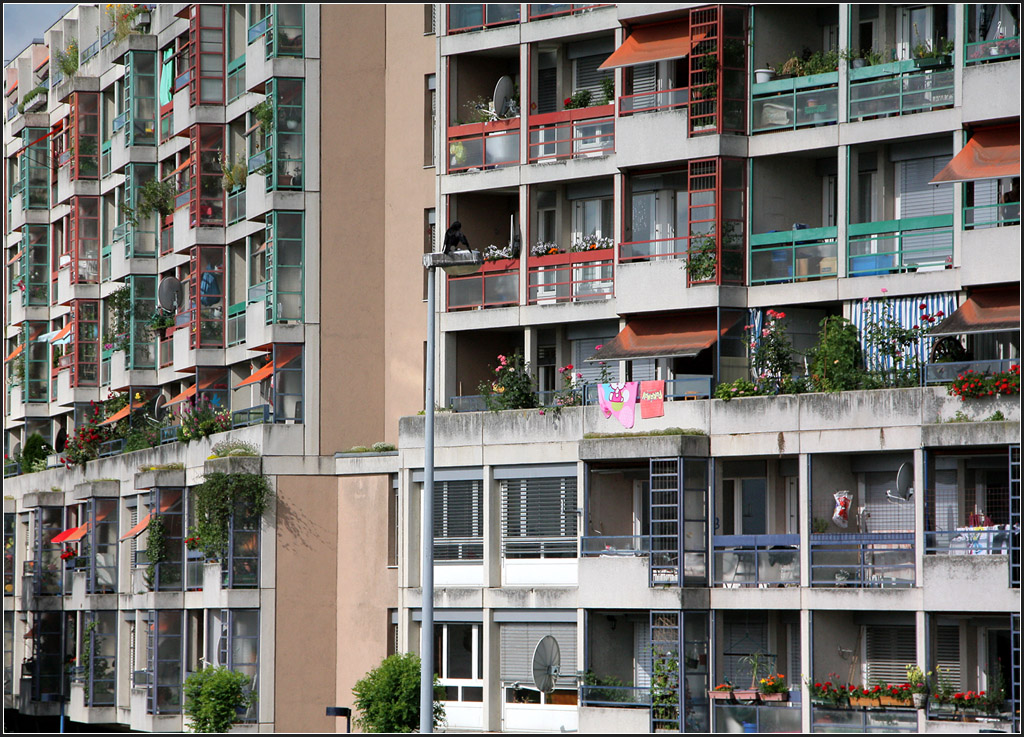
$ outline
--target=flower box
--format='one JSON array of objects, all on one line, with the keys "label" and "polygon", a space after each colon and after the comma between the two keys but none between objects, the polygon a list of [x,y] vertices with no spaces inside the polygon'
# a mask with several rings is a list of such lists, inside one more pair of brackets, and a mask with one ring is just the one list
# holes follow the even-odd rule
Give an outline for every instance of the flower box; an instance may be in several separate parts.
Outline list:
[{"label": "flower box", "polygon": [[851,695],[849,698],[849,703],[851,707],[876,707],[880,706],[880,702],[878,698],[865,696],[857,696]]},{"label": "flower box", "polygon": [[732,702],[734,699],[734,693],[732,690],[724,691],[719,691],[711,690],[707,692],[710,700],[715,701]]},{"label": "flower box", "polygon": [[951,66],[952,62],[951,55],[942,55],[944,56],[917,58],[914,59],[914,64],[921,69],[946,67]]},{"label": "flower box", "polygon": [[785,702],[789,700],[789,692],[777,692],[775,693],[760,693],[759,697],[762,702]]},{"label": "flower box", "polygon": [[898,707],[911,706],[911,703],[890,695],[881,695],[878,697],[879,705],[883,707]]},{"label": "flower box", "polygon": [[520,259],[498,259],[493,261],[485,261],[481,266],[480,271],[484,273],[510,271],[518,271]]},{"label": "flower box", "polygon": [[736,689],[732,692],[737,700],[743,702],[756,702],[759,695],[757,689]]}]

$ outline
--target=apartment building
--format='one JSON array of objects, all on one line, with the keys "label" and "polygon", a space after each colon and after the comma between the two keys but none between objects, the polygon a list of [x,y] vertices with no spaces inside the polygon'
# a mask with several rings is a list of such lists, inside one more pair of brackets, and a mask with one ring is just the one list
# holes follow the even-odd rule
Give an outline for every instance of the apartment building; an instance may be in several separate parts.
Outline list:
[{"label": "apartment building", "polygon": [[[418,137],[424,126],[423,84],[435,67],[435,40],[424,7],[215,4],[110,5],[78,4],[5,68],[5,259],[4,706],[11,725],[57,729],[57,715],[82,724],[154,731],[182,731],[182,681],[205,664],[222,664],[250,676],[255,700],[239,730],[330,731],[343,726],[324,707],[351,704],[351,685],[388,653],[388,609],[397,607],[397,581],[388,533],[390,484],[338,485],[334,453],[397,439],[398,418],[422,409],[423,301],[420,256],[426,215],[435,205],[435,180]],[[227,549],[211,557],[193,540],[198,486],[216,470],[235,480],[265,477],[274,495],[260,519],[239,503],[226,528]],[[54,450],[32,468],[22,463],[36,435]],[[214,445],[228,441],[257,455],[214,459]]]},{"label": "apartment building", "polygon": [[[945,386],[966,369],[996,374],[1020,365],[1019,9],[1006,5],[912,5],[492,4],[439,6],[436,155],[440,223],[459,221],[471,245],[489,258],[477,274],[446,277],[438,290],[438,405],[434,439],[434,643],[449,728],[491,731],[1011,731],[1019,720],[1019,396],[959,400]],[[804,375],[825,318],[849,320],[868,368],[894,370],[870,335],[884,311],[891,327],[912,331],[928,316],[933,333],[912,345],[922,369],[872,390],[712,399],[717,386],[750,377],[760,334],[784,323]],[[406,417],[400,425],[398,457],[374,461],[395,480],[399,509],[399,605],[394,617],[400,650],[418,648],[421,614],[419,506],[426,466],[423,418]],[[936,674],[956,693],[1003,690],[1005,699],[954,706],[933,696],[926,709],[897,701],[823,696],[821,683],[866,687],[905,683],[910,662]],[[481,391],[516,351],[527,358],[544,409],[485,412]],[[610,382],[663,381],[665,402],[648,412],[621,397],[597,395]],[[782,699],[713,692],[724,681],[745,689],[769,673],[783,675]],[[586,404],[552,410],[567,371]],[[369,461],[338,460],[339,474],[368,473]]]}]

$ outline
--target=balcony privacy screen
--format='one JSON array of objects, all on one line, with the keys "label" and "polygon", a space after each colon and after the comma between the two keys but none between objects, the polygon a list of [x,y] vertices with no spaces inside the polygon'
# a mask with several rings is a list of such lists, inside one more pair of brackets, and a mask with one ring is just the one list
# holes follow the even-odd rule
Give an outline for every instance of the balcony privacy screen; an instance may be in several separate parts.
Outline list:
[{"label": "balcony privacy screen", "polygon": [[506,558],[575,558],[577,554],[577,485],[575,477],[535,478],[501,480],[502,555]]},{"label": "balcony privacy screen", "polygon": [[478,480],[458,480],[454,481],[435,481],[433,510],[434,556],[435,561],[482,561],[483,547],[483,509],[482,482]]},{"label": "balcony privacy screen", "polygon": [[560,677],[555,687],[575,689],[575,681],[573,677],[577,670],[576,625],[569,623],[502,623],[500,627],[500,679],[506,683],[518,683],[528,687],[533,685],[533,655],[538,642],[549,634],[557,640],[560,651]]}]

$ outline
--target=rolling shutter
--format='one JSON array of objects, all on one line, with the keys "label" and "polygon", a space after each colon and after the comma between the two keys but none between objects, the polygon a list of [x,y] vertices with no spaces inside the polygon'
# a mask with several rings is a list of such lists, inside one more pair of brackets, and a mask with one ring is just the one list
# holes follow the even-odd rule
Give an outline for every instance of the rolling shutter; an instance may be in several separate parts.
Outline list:
[{"label": "rolling shutter", "polygon": [[906,668],[907,664],[916,662],[915,628],[911,626],[865,626],[864,637],[865,646],[864,679],[865,686],[876,683],[906,683]]},{"label": "rolling shutter", "polygon": [[502,555],[507,558],[575,558],[577,554],[577,483],[575,477],[555,478],[527,478],[501,480]]},{"label": "rolling shutter", "polygon": [[[572,340],[572,362],[574,366],[574,371],[582,374],[582,383],[599,383],[602,375],[602,366],[597,362],[585,362],[585,360],[597,352],[597,346],[606,345],[616,337],[612,335],[605,338]],[[612,376],[617,376],[617,366],[612,362],[606,362],[606,367]]]},{"label": "rolling shutter", "polygon": [[538,99],[537,97],[538,108],[537,113],[541,114],[555,112],[558,110],[557,89],[557,69],[553,67],[548,68],[543,68],[538,70]]},{"label": "rolling shutter", "polygon": [[557,640],[560,651],[560,675],[557,686],[564,688],[576,688],[575,676],[577,669],[576,625],[567,623],[502,623],[500,627],[500,679],[507,684],[516,682],[528,687],[533,684],[532,660],[537,644],[543,636],[552,635]]},{"label": "rolling shutter", "polygon": [[610,71],[598,69],[599,65],[607,58],[607,53],[578,57],[574,64],[574,79],[573,92],[588,90],[592,93],[591,104],[598,104],[604,99],[600,81],[605,77],[612,78],[614,74]]},{"label": "rolling shutter", "polygon": [[964,689],[964,680],[961,666],[960,647],[960,636],[959,627],[955,625],[939,625],[936,629],[936,638],[935,645],[936,655],[935,664],[937,668],[941,669],[943,682],[948,683],[956,692]]},{"label": "rolling shutter", "polygon": [[482,482],[478,480],[454,480],[450,481],[435,481],[433,512],[434,540],[434,560],[482,560],[483,548],[483,509]]},{"label": "rolling shutter", "polygon": [[948,164],[952,157],[944,156],[904,160],[900,169],[900,218],[907,218],[949,214],[953,208],[953,186],[929,184],[931,180]]}]

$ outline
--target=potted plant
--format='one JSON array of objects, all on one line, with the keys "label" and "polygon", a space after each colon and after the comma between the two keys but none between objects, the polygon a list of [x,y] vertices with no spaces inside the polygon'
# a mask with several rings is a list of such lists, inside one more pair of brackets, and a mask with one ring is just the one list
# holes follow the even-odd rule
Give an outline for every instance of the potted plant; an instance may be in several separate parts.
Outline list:
[{"label": "potted plant", "polygon": [[741,701],[748,701],[752,702],[757,700],[759,692],[758,686],[760,673],[771,670],[773,665],[771,657],[759,651],[740,658],[741,663],[750,667],[751,673],[751,683],[749,689],[738,689],[734,691],[736,698]]},{"label": "potted plant", "polygon": [[776,77],[776,73],[774,69],[770,67],[759,69],[754,70],[755,79],[755,83],[765,83],[773,81]]},{"label": "potted plant", "polygon": [[930,40],[926,43],[917,44],[913,50],[914,64],[920,69],[950,66],[952,62],[951,55],[955,45],[953,41],[942,38],[934,45]]},{"label": "potted plant", "polygon": [[785,676],[777,673],[760,679],[758,683],[759,692],[761,701],[766,702],[772,701],[777,702],[783,702],[788,701],[789,695],[789,691]]},{"label": "potted plant", "polygon": [[586,108],[591,106],[592,93],[588,90],[580,90],[575,92],[563,101],[563,109],[565,110]]},{"label": "potted plant", "polygon": [[919,667],[915,664],[907,664],[906,669],[907,679],[910,686],[913,704],[916,709],[924,709],[927,705],[929,694],[929,679],[931,676],[931,672],[926,673]]},{"label": "potted plant", "polygon": [[728,680],[714,687],[714,689],[708,691],[708,696],[711,701],[719,701],[730,702],[734,700],[734,690],[732,684]]}]

